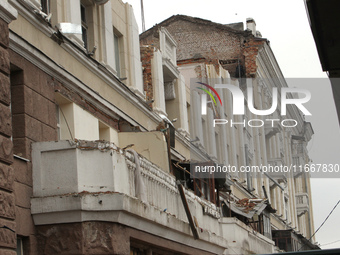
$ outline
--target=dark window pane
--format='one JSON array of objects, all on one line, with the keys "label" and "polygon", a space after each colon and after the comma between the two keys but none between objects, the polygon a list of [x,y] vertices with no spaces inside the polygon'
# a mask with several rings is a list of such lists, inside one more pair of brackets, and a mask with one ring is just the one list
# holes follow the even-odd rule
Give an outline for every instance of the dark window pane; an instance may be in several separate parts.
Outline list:
[{"label": "dark window pane", "polygon": [[49,0],[41,0],[42,13],[43,12],[47,14],[51,12],[50,11]]},{"label": "dark window pane", "polygon": [[84,23],[86,23],[86,10],[85,6],[81,5],[81,21]]}]

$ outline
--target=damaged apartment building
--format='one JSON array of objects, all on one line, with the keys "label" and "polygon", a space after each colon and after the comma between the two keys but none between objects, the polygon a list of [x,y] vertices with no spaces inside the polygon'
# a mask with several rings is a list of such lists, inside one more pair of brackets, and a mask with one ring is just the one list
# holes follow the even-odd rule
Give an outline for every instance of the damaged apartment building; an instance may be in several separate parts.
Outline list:
[{"label": "damaged apartment building", "polygon": [[[299,123],[296,127],[288,128],[278,125],[266,126],[260,128],[219,126],[214,128],[210,120],[217,116],[232,116],[231,94],[227,91],[219,91],[224,105],[215,108],[209,103],[206,116],[200,113],[200,90],[192,90],[190,86],[192,77],[205,84],[211,79],[220,80],[243,90],[246,83],[253,82],[255,107],[262,109],[270,108],[272,87],[287,87],[269,44],[257,31],[253,20],[248,20],[246,31],[240,24],[224,25],[185,16],[173,16],[140,35],[131,5],[120,0],[1,0],[0,5],[0,84],[0,253],[5,255],[66,254],[168,255],[203,254],[245,254],[314,249],[318,248],[310,238],[314,230],[309,177],[307,173],[247,174],[236,173],[217,179],[192,175],[189,166],[198,160],[211,165],[273,165],[308,164],[309,160],[306,146],[313,133],[310,123],[305,122],[302,114],[296,108],[289,108],[287,115]],[[252,113],[247,112],[243,118],[253,118]],[[237,122],[242,122],[242,116],[235,116]],[[273,115],[280,119],[279,109]]]},{"label": "damaged apartment building", "polygon": [[[269,109],[273,101],[273,88],[287,88],[287,84],[272,51],[268,40],[262,37],[260,32],[256,30],[256,22],[251,18],[247,19],[245,31],[242,23],[224,25],[201,19],[176,14],[141,34],[141,53],[144,71],[144,84],[147,98],[155,98],[154,110],[168,114],[169,119],[179,118],[179,111],[172,106],[176,100],[182,105],[181,101],[183,90],[179,86],[183,80],[185,84],[186,110],[190,129],[191,149],[191,162],[209,162],[208,165],[231,165],[239,168],[243,166],[283,166],[308,164],[309,159],[306,146],[313,134],[311,124],[305,121],[303,114],[293,107],[288,108],[286,116],[282,116],[279,106],[269,117],[279,120],[294,119],[298,124],[294,127],[284,127],[278,123],[265,123],[261,128],[253,128],[245,123],[260,118],[247,109],[244,116],[233,115],[233,99],[229,90],[216,89],[221,105],[211,103],[205,115],[201,111],[202,99],[200,90],[195,88],[200,85],[232,84],[246,94],[247,85],[253,88],[253,102],[255,109]],[[177,178],[184,179],[184,184],[196,194],[216,204],[220,209],[221,225],[236,221],[235,229],[229,228],[233,234],[228,234],[227,239],[236,241],[229,244],[231,254],[247,254],[247,252],[264,253],[263,247],[270,247],[272,239],[279,249],[287,251],[318,249],[311,237],[314,231],[309,175],[305,173],[231,173],[222,187],[219,179],[212,180],[194,176],[194,181],[187,181],[192,175],[176,173],[181,170],[191,168],[183,162],[173,169]],[[237,125],[213,125],[213,120],[231,116]],[[237,227],[247,227],[250,232],[241,240],[236,240],[240,231]],[[180,75],[178,77],[168,66],[175,58]],[[155,67],[163,64],[163,74],[155,73]],[[263,237],[260,251],[253,241],[257,242]],[[180,122],[176,127],[180,132],[185,126]],[[253,230],[260,234],[255,238],[249,233]],[[160,79],[164,86],[153,88]],[[155,101],[161,95],[165,95],[165,101]],[[171,96],[171,91],[178,96],[178,100]]]}]

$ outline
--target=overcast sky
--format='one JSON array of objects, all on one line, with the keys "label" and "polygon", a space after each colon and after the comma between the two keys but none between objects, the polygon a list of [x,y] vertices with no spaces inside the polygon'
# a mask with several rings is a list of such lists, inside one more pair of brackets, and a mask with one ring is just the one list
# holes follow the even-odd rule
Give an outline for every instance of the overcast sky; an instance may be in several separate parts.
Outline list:
[{"label": "overcast sky", "polygon": [[[339,147],[340,141],[339,127],[329,82],[327,80],[327,75],[322,71],[309,25],[305,7],[303,0],[287,0],[283,1],[263,0],[175,0],[168,1],[160,0],[144,0],[144,10],[147,29],[173,15],[180,14],[201,18],[224,24],[239,22],[245,22],[247,17],[251,17],[255,19],[257,26],[263,37],[269,39],[272,48],[283,73],[286,78],[325,78],[308,82],[304,81],[301,86],[311,91],[312,99],[307,107],[313,116],[307,120],[312,122],[315,135],[309,144],[310,156],[315,163],[340,163]],[[312,178],[312,191],[314,214],[315,230],[318,228],[340,198],[340,178]],[[340,205],[320,230],[316,236],[323,249],[340,248]],[[140,0],[127,0],[134,8],[136,19],[141,30],[141,15]]]}]

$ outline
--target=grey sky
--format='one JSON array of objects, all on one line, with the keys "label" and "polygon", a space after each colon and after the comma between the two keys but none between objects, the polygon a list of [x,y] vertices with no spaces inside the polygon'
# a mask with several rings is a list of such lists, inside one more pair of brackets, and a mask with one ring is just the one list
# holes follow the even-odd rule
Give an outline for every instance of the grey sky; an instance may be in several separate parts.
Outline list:
[{"label": "grey sky", "polygon": [[[257,26],[263,37],[270,40],[272,48],[283,73],[286,78],[326,78],[327,76],[321,69],[314,42],[308,22],[307,14],[303,0],[288,0],[284,1],[262,0],[177,0],[166,1],[162,0],[144,0],[144,6],[146,25],[147,29],[175,14],[182,14],[206,19],[223,24],[238,22],[245,22],[247,17],[251,17],[255,19]],[[321,163],[340,163],[339,155],[340,133],[332,95],[329,83],[326,79],[318,79],[308,84],[302,83],[304,88],[311,91],[312,99],[307,108],[311,111],[313,116],[307,120],[312,122],[315,135],[309,145],[310,155],[314,162]],[[312,190],[315,226],[316,230],[340,198],[340,178],[326,178],[320,179],[312,178]],[[319,231],[317,235],[317,241],[321,244],[327,244],[340,240],[340,229],[334,226],[340,226],[340,206],[333,213],[327,222]],[[140,0],[128,0],[135,10],[135,15],[141,31]],[[340,248],[340,241],[335,243],[321,247],[325,249],[332,248]]]}]

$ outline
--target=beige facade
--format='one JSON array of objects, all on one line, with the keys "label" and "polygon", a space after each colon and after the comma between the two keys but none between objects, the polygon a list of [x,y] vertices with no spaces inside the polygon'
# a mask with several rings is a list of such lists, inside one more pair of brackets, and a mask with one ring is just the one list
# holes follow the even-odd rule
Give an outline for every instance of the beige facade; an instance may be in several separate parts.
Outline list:
[{"label": "beige facade", "polygon": [[[177,15],[169,18],[141,35],[141,42],[142,48],[149,44],[160,48],[160,39],[166,30],[177,43],[177,61],[180,72],[186,84],[186,99],[190,117],[190,134],[196,151],[191,153],[191,160],[209,161],[219,165],[244,166],[308,166],[310,161],[306,147],[313,134],[311,124],[305,121],[302,113],[296,108],[292,107],[288,109],[286,117],[281,115],[280,98],[278,103],[279,107],[269,116],[259,116],[247,110],[244,116],[233,116],[233,95],[226,89],[216,89],[224,104],[215,108],[213,104],[209,104],[206,115],[201,113],[201,93],[197,90],[191,88],[193,83],[197,85],[197,81],[205,82],[214,87],[217,83],[231,84],[240,89],[246,94],[247,85],[252,87],[254,109],[263,110],[271,108],[273,100],[273,88],[281,89],[289,87],[282,74],[267,40],[262,38],[256,27],[255,21],[251,19],[247,20],[247,31],[235,30],[231,27],[181,15]],[[309,177],[308,173],[297,173],[293,171],[274,173],[244,173],[239,171],[230,174],[232,199],[226,198],[226,203],[245,198],[267,198],[270,205],[275,211],[270,214],[270,230],[263,233],[278,242],[280,238],[280,231],[290,231],[307,239],[314,233],[313,216]],[[296,120],[296,127],[286,127],[291,119]],[[213,126],[213,119],[220,119],[223,125]],[[239,65],[236,70],[242,70],[243,74],[235,72],[235,62]],[[297,244],[290,250],[297,250],[302,247]],[[173,115],[172,108],[166,108],[169,115]],[[260,120],[264,122],[261,127],[257,127]],[[156,94],[164,91],[154,90]],[[238,124],[231,125],[231,120]],[[224,120],[230,121],[225,124]]]},{"label": "beige facade", "polygon": [[[187,58],[192,52],[185,52],[185,46],[173,32],[177,27],[170,22],[143,33],[140,40],[132,6],[119,0],[100,1],[88,0],[24,0],[5,0],[0,3],[0,77],[2,82],[0,103],[2,108],[0,119],[13,119],[0,129],[1,148],[0,153],[2,206],[0,212],[0,222],[6,227],[0,229],[0,254],[155,254],[230,254],[271,253],[277,251],[272,230],[289,230],[308,239],[314,230],[309,178],[305,173],[297,176],[283,176],[232,174],[220,183],[212,178],[190,178],[188,164],[196,160],[222,165],[301,164],[309,163],[306,146],[313,132],[309,123],[305,123],[302,115],[296,110],[289,111],[288,116],[302,124],[295,128],[266,127],[255,129],[239,127],[212,127],[213,114],[232,116],[231,94],[226,91],[219,91],[225,106],[214,109],[209,106],[207,115],[203,117],[200,111],[200,94],[190,89],[190,79],[218,79],[242,89],[242,83],[232,77],[236,74],[221,63],[218,54],[207,61],[204,51]],[[254,59],[256,68],[245,62],[245,73],[253,84],[257,109],[268,107],[272,87],[287,87],[267,41],[260,40],[261,44]],[[247,38],[256,41],[250,33],[227,28],[229,37]],[[236,48],[229,52],[222,50],[221,54],[241,54],[241,49]],[[244,118],[256,118],[248,112]],[[267,82],[270,77],[275,77],[274,82]],[[150,34],[157,35],[155,40]]]}]

